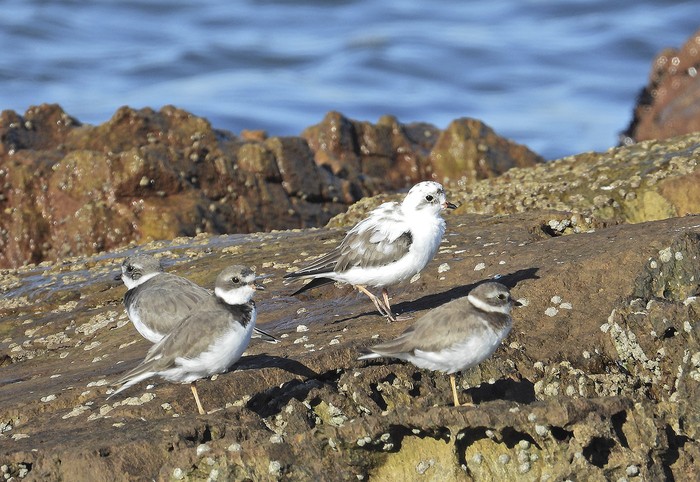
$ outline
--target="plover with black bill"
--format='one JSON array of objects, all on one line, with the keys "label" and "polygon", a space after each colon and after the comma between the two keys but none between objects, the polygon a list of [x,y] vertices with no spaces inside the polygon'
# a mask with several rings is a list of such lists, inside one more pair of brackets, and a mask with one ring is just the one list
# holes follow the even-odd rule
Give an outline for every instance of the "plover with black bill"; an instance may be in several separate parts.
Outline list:
[{"label": "plover with black bill", "polygon": [[[413,186],[401,202],[387,202],[372,210],[367,217],[349,231],[338,247],[298,271],[286,274],[284,278],[312,278],[312,281],[297,290],[294,295],[328,282],[337,281],[351,284],[370,298],[379,312],[391,322],[396,319],[392,312],[386,287],[408,279],[423,270],[435,255],[445,231],[445,220],[440,216],[443,209],[457,207],[447,201],[443,185],[433,181],[424,181]],[[366,286],[382,288],[383,300],[369,291]]]},{"label": "plover with black bill", "polygon": [[384,357],[396,358],[410,362],[418,367],[443,372],[449,374],[455,406],[460,406],[454,374],[479,364],[493,353],[510,331],[512,326],[511,310],[514,303],[506,286],[496,282],[487,282],[474,287],[467,296],[451,301],[432,310],[416,321],[415,324],[395,339],[369,348],[366,353],[357,359],[363,360]]},{"label": "plover with black bill", "polygon": [[205,414],[195,384],[196,380],[226,371],[233,364],[238,361],[249,344],[256,320],[256,307],[252,299],[255,291],[264,289],[256,280],[255,273],[249,268],[241,266],[233,266],[223,270],[216,279],[214,291],[217,303],[205,306],[189,315],[149,350],[144,360],[136,367],[124,375],[114,384],[120,387],[107,397],[109,398],[146,379],[157,375],[171,382],[189,383],[200,414]]},{"label": "plover with black bill", "polygon": [[[122,263],[121,272],[116,278],[122,280],[128,289],[123,300],[127,314],[137,331],[150,342],[157,343],[183,320],[196,311],[206,311],[209,307],[217,305],[218,301],[212,292],[185,278],[164,271],[159,259],[147,254],[141,254],[126,258]],[[279,342],[275,337],[256,327],[252,337],[271,343]]]}]

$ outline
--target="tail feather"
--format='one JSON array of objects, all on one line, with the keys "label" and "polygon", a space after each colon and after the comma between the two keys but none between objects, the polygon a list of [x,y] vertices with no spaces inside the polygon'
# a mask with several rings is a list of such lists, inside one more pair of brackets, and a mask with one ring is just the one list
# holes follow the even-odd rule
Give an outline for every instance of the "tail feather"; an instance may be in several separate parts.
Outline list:
[{"label": "tail feather", "polygon": [[136,374],[132,374],[133,370],[116,382],[112,384],[113,386],[122,385],[108,396],[107,400],[113,396],[144,380],[153,376],[157,373],[156,372],[150,371],[146,371],[140,372]]},{"label": "tail feather", "polygon": [[[149,360],[147,355],[146,360],[125,374],[111,385],[114,386],[119,386],[119,388],[112,393],[108,398],[128,388],[141,381],[151,377],[157,374],[152,365],[155,360]],[[151,350],[149,350],[150,355]]]},{"label": "tail feather", "polygon": [[268,343],[275,344],[279,343],[279,339],[278,339],[272,335],[256,327],[255,326],[254,331],[252,337],[255,338],[259,338],[263,341],[267,342]]},{"label": "tail feather", "polygon": [[361,360],[365,360],[381,358],[383,355],[380,354],[372,351],[368,349],[362,349],[361,352],[363,354],[356,359]]}]

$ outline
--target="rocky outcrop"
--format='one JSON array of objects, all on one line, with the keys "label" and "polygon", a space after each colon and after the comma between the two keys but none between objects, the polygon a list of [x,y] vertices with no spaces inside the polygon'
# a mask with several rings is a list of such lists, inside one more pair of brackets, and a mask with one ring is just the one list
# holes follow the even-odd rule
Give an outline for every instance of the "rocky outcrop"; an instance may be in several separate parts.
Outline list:
[{"label": "rocky outcrop", "polygon": [[[550,226],[552,233],[565,234],[618,223],[635,223],[700,213],[700,134],[691,134],[666,141],[647,141],[624,148],[612,149],[604,153],[586,153],[526,168],[513,168],[501,176],[467,184],[458,182],[446,184],[454,202],[460,205],[458,212],[490,214],[507,214],[537,210],[557,210],[571,214]],[[364,199],[330,221],[329,226],[347,226],[357,221],[370,209],[396,195]]]},{"label": "rocky outcrop", "polygon": [[660,53],[653,62],[648,84],[642,90],[638,96],[632,121],[626,131],[621,134],[621,143],[626,144],[651,139],[663,139],[688,133],[700,131],[700,31],[696,31],[679,50],[670,48]]},{"label": "rocky outcrop", "polygon": [[[363,196],[397,190],[447,171],[453,160],[439,160],[443,151],[466,158],[482,167],[471,178],[497,174],[515,165],[529,165],[543,160],[528,150],[497,137],[489,128],[476,121],[457,121],[444,132],[426,124],[401,125],[395,118],[382,118],[377,125],[352,121],[332,112],[321,124],[307,130],[303,137],[266,137],[265,133],[247,132],[240,137],[214,128],[206,120],[171,106],[159,110],[122,108],[107,122],[98,126],[82,125],[56,105],[44,105],[29,109],[23,117],[9,110],[0,114],[0,261],[0,268],[104,251],[136,242],[207,233],[241,233],[322,225]],[[473,127],[469,131],[452,127],[465,123]],[[480,151],[467,147],[477,143],[484,148]]]},{"label": "rocky outcrop", "polygon": [[[477,406],[452,408],[449,381],[445,376],[396,361],[357,362],[358,349],[400,334],[412,321],[385,323],[366,298],[347,287],[325,286],[298,298],[288,296],[295,287],[283,284],[281,276],[329,249],[342,237],[344,230],[331,228],[244,235],[199,235],[81,258],[3,271],[0,306],[0,469],[7,478],[85,480],[373,480],[694,480],[698,478],[700,369],[698,281],[700,277],[700,216],[677,211],[665,219],[629,223],[618,213],[568,230],[556,228],[579,212],[590,211],[589,194],[604,192],[616,197],[638,168],[641,186],[675,182],[689,190],[695,171],[679,159],[695,152],[700,140],[690,136],[663,143],[655,142],[586,157],[590,170],[573,158],[551,164],[551,174],[537,190],[538,167],[520,193],[521,170],[509,180],[513,198],[503,200],[506,181],[478,181],[470,194],[453,185],[450,195],[465,202],[460,209],[447,215],[447,234],[435,259],[419,277],[391,290],[395,310],[417,316],[467,292],[479,281],[498,275],[524,305],[514,312],[514,329],[493,357],[459,377],[460,392]],[[139,249],[161,255],[168,270],[210,286],[220,268],[234,262],[256,266],[258,273],[271,275],[258,302],[260,326],[282,338],[278,346],[254,342],[234,371],[197,383],[208,415],[198,416],[188,387],[159,381],[140,384],[107,401],[108,383],[140,361],[149,347],[128,323],[121,302],[125,288],[112,280],[122,258]],[[481,192],[483,205],[468,201]],[[529,206],[518,201],[535,197]],[[487,188],[493,188],[488,209]]]},{"label": "rocky outcrop", "polygon": [[481,121],[465,118],[454,120],[443,132],[426,122],[403,125],[393,116],[384,116],[374,125],[368,122],[352,121],[335,112],[330,112],[320,124],[306,129],[302,134],[315,154],[316,164],[327,167],[335,174],[343,178],[371,180],[372,184],[377,186],[376,193],[395,190],[396,186],[409,186],[424,179],[436,179],[442,182],[449,178],[462,180],[467,183],[499,175],[516,166],[530,166],[543,162],[542,158],[525,147],[499,136]]}]

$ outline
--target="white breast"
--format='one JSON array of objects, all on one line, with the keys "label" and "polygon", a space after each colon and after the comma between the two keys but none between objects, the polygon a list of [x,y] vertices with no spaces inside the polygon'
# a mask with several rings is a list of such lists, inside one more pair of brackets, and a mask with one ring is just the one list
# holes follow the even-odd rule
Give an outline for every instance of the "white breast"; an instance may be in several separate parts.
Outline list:
[{"label": "white breast", "polygon": [[213,341],[205,352],[193,358],[178,358],[174,361],[177,366],[161,373],[162,377],[170,381],[185,383],[226,371],[229,367],[239,360],[249,343],[255,324],[256,313],[254,309],[251,315],[251,321],[244,327],[238,323],[232,323],[230,330],[218,339]]},{"label": "white breast", "polygon": [[445,230],[445,222],[440,216],[424,216],[415,218],[415,228],[411,230],[412,242],[408,254],[395,262],[388,265],[371,268],[354,268],[342,273],[336,273],[327,277],[355,285],[368,285],[376,287],[382,287],[395,284],[410,278],[417,273],[423,270],[428,263],[432,260],[439,246]]},{"label": "white breast", "polygon": [[134,326],[141,335],[152,343],[156,343],[162,339],[166,334],[159,333],[153,330],[143,323],[140,316],[138,310],[128,309],[127,314]]},{"label": "white breast", "polygon": [[408,356],[407,360],[421,368],[445,372],[451,374],[475,366],[493,354],[510,330],[510,326],[498,331],[489,329],[482,332],[485,336],[479,337],[470,337],[454,344],[448,348],[435,352],[416,350],[414,354]]}]

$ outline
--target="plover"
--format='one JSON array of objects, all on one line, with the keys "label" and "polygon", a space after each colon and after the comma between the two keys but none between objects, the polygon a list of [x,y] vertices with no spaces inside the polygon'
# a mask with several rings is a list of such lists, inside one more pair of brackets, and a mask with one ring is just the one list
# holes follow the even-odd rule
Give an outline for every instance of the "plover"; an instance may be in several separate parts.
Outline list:
[{"label": "plover", "polygon": [[241,266],[233,266],[223,270],[217,278],[214,291],[217,301],[217,305],[208,305],[188,316],[149,350],[143,362],[120,378],[114,385],[121,385],[108,398],[150,377],[157,375],[171,382],[189,383],[200,414],[205,413],[200,401],[195,384],[196,380],[226,371],[234,363],[239,360],[250,341],[256,318],[256,308],[252,298],[255,291],[265,289],[256,282],[255,273],[249,268]]},{"label": "plover", "polygon": [[418,367],[447,373],[450,378],[455,407],[460,405],[456,387],[454,373],[475,366],[487,358],[493,353],[510,331],[512,326],[511,309],[514,303],[506,286],[496,282],[486,282],[475,287],[467,296],[452,301],[432,310],[416,321],[416,323],[395,339],[372,347],[358,359],[370,359],[382,357],[392,357],[411,362]]},{"label": "plover", "polygon": [[[443,186],[437,182],[425,181],[414,185],[401,203],[388,201],[370,212],[368,216],[349,231],[338,247],[300,270],[286,274],[284,278],[314,278],[311,282],[300,288],[293,295],[327,282],[338,281],[351,284],[370,298],[379,312],[390,321],[394,321],[386,287],[408,279],[423,270],[435,254],[445,231],[445,223],[440,214],[444,208],[456,208],[454,204],[447,202]],[[368,290],[365,286],[382,287],[383,301]]]},{"label": "plover", "polygon": [[[185,278],[164,271],[160,261],[146,253],[126,258],[121,267],[122,273],[115,279],[122,279],[127,288],[124,298],[124,303],[127,314],[137,331],[150,342],[157,343],[184,319],[196,311],[206,311],[209,307],[217,305],[217,300],[212,292]],[[271,343],[278,343],[276,338],[262,330],[255,328],[253,337],[259,337],[264,341]]]}]

